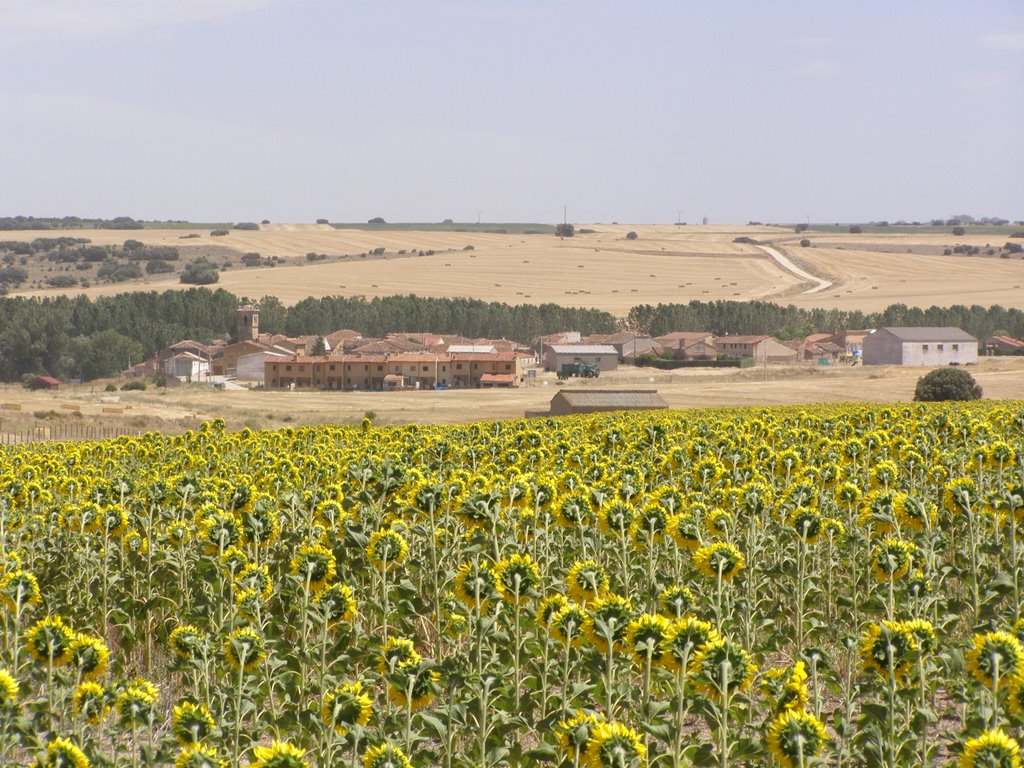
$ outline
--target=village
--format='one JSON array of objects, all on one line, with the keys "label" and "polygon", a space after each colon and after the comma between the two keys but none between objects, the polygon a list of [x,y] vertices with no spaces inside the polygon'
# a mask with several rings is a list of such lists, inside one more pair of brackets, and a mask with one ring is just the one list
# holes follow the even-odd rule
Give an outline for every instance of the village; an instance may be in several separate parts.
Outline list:
[{"label": "village", "polygon": [[229,382],[246,388],[375,391],[517,387],[528,385],[540,371],[555,372],[562,378],[579,375],[595,377],[623,366],[649,366],[664,369],[699,367],[747,367],[761,364],[942,366],[975,364],[979,356],[1024,354],[1024,341],[996,335],[980,341],[957,327],[908,327],[812,334],[803,339],[782,341],[772,335],[715,335],[709,332],[681,331],[655,337],[631,332],[585,336],[571,331],[541,337],[533,347],[505,339],[487,339],[435,334],[424,331],[392,332],[381,338],[363,338],[357,330],[341,329],[324,336],[308,335],[294,337],[259,332],[259,308],[249,304],[238,309],[235,340],[205,344],[191,340],[178,341],[126,373],[133,378],[161,374],[176,383]]}]

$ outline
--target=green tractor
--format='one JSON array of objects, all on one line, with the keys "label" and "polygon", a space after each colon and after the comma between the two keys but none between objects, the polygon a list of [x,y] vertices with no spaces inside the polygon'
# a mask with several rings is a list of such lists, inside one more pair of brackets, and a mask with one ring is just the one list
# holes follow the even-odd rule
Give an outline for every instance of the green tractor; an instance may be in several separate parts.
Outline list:
[{"label": "green tractor", "polygon": [[601,372],[597,365],[577,361],[577,362],[563,364],[557,373],[557,379],[564,380],[572,377],[591,378],[597,378]]}]

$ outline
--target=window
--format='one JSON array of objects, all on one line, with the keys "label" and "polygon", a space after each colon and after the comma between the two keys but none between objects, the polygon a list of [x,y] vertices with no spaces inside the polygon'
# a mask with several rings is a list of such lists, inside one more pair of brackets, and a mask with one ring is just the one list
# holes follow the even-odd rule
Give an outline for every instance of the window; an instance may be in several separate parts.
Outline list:
[{"label": "window", "polygon": [[959,351],[959,344],[953,344],[952,347],[952,349],[954,352]]},{"label": "window", "polygon": [[462,366],[463,367],[462,363],[457,363],[455,367],[457,371],[458,370],[462,370]]},{"label": "window", "polygon": [[381,372],[384,370],[384,366],[382,365],[378,365],[377,367],[377,371],[380,372]]},{"label": "window", "polygon": [[329,366],[329,370],[331,371],[335,371],[336,368],[334,364],[330,364]]},{"label": "window", "polygon": [[922,350],[923,352],[927,352],[929,349],[929,345],[927,344],[922,344]]},{"label": "window", "polygon": [[942,344],[937,344],[937,351],[941,352],[944,351],[944,345]]},{"label": "window", "polygon": [[286,371],[290,372],[292,370],[292,366],[290,365],[286,365]]},{"label": "window", "polygon": [[428,371],[428,367],[427,365],[423,365],[422,367],[422,371],[426,372]]}]

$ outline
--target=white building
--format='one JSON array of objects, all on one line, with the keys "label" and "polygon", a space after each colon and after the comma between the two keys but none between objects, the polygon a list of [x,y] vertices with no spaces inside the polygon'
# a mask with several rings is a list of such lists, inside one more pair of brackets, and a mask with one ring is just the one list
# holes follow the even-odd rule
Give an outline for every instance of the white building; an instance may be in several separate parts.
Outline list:
[{"label": "white building", "polygon": [[191,352],[181,352],[166,360],[164,366],[164,372],[167,376],[171,376],[184,381],[198,382],[209,378],[210,372],[210,358],[204,358]]},{"label": "white building", "polygon": [[954,327],[884,327],[866,336],[863,341],[863,365],[943,366],[953,364],[976,364],[978,355],[978,340],[961,329]]}]

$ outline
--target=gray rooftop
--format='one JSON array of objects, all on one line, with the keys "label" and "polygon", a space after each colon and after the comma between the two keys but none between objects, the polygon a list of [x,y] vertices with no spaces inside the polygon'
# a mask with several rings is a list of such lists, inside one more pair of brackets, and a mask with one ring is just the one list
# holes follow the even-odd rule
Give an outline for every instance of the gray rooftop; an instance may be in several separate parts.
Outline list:
[{"label": "gray rooftop", "polygon": [[557,354],[598,355],[606,354],[617,356],[618,352],[613,346],[606,344],[555,344],[548,347]]},{"label": "gray rooftop", "polygon": [[589,389],[583,390],[563,390],[555,396],[575,407],[605,407],[611,409],[657,408],[667,408],[669,404],[654,390],[597,390]]},{"label": "gray rooftop", "polygon": [[942,342],[946,341],[957,342],[977,342],[976,338],[957,327],[887,327],[882,328],[903,341],[914,342]]}]

